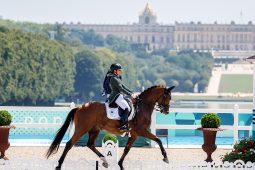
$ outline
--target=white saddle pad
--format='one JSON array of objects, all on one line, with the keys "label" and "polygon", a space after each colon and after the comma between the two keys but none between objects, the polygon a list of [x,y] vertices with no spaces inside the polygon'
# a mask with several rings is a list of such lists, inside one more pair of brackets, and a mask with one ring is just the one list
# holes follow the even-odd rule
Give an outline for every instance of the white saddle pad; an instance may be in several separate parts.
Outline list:
[{"label": "white saddle pad", "polygon": [[[109,107],[109,103],[105,103],[106,110],[107,114],[107,116],[109,119],[120,120],[120,117],[118,113],[118,108],[111,108]],[[132,107],[131,111],[132,109],[131,113],[128,118],[129,121],[132,120],[135,115],[134,108],[132,104],[131,108]]]}]

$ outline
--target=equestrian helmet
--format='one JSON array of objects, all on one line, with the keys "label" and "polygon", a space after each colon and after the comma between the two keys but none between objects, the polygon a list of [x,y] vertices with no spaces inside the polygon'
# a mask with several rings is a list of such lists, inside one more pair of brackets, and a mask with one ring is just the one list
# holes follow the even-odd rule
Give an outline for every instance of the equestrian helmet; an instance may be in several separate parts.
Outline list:
[{"label": "equestrian helmet", "polygon": [[122,68],[121,64],[117,63],[113,63],[112,65],[111,63],[110,70],[112,71],[120,69],[122,69]]}]

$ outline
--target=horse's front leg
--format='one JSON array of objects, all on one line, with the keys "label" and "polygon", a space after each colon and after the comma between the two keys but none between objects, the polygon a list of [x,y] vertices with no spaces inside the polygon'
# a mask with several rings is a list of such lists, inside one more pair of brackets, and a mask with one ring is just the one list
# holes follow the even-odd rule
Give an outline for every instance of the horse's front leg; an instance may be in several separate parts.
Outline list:
[{"label": "horse's front leg", "polygon": [[87,147],[91,149],[94,153],[96,153],[99,158],[103,161],[103,164],[102,165],[106,168],[108,168],[108,163],[105,158],[103,154],[102,154],[96,149],[95,144],[96,138],[97,138],[100,131],[100,130],[96,128],[92,128],[89,132],[89,138],[87,143]]},{"label": "horse's front leg", "polygon": [[137,132],[138,136],[141,136],[152,140],[158,143],[159,146],[161,150],[162,154],[164,158],[163,159],[164,162],[169,163],[169,160],[168,160],[166,152],[163,146],[161,141],[158,137],[151,133],[147,130],[140,130]]},{"label": "horse's front leg", "polygon": [[119,164],[121,170],[124,170],[123,163],[124,160],[126,156],[130,150],[130,149],[137,138],[137,135],[136,134],[132,134],[131,132],[131,137],[128,138],[128,141],[126,145],[123,153],[118,163],[118,166]]}]

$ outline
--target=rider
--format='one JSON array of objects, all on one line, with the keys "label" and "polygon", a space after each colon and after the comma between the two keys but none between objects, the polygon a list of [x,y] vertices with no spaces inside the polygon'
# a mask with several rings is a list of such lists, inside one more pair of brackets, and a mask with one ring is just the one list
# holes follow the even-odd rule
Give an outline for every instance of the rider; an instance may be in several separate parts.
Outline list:
[{"label": "rider", "polygon": [[119,120],[121,121],[120,128],[118,128],[122,131],[128,130],[128,115],[131,109],[127,102],[124,98],[123,94],[130,96],[133,98],[135,98],[135,96],[133,92],[127,87],[123,84],[121,78],[122,70],[122,66],[118,63],[113,63],[110,67],[110,73],[109,73],[106,75],[111,77],[110,80],[109,85],[111,89],[111,92],[109,98],[109,104],[112,104],[114,101],[122,110],[120,114],[121,119]]}]

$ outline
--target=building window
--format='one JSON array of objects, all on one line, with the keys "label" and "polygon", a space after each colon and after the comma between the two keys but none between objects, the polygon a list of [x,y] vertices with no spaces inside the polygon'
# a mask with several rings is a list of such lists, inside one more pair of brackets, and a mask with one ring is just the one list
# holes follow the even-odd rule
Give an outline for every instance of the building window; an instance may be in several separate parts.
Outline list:
[{"label": "building window", "polygon": [[152,36],[152,43],[155,43],[155,36]]},{"label": "building window", "polygon": [[[197,34],[194,34],[194,42],[197,42]],[[195,47],[195,49],[196,49],[196,48]]]},{"label": "building window", "polygon": [[241,34],[240,37],[240,42],[243,42],[243,34]]},{"label": "building window", "polygon": [[140,36],[138,36],[137,39],[138,43],[142,42],[141,41]]},{"label": "building window", "polygon": [[144,39],[144,42],[147,43],[148,43],[148,39],[147,34]]},{"label": "building window", "polygon": [[166,40],[168,44],[169,42],[170,44],[170,38],[168,36]]},{"label": "building window", "polygon": [[248,42],[252,42],[252,40],[251,36],[248,36]]},{"label": "building window", "polygon": [[243,50],[243,45],[240,45],[240,50]]},{"label": "building window", "polygon": [[149,24],[150,23],[150,19],[147,15],[145,18],[145,24]]},{"label": "building window", "polygon": [[229,35],[227,35],[226,40],[226,42],[229,42]]},{"label": "building window", "polygon": [[130,42],[133,42],[133,38],[134,37],[130,36]]},{"label": "building window", "polygon": [[223,34],[222,39],[223,44],[225,41],[225,36]]},{"label": "building window", "polygon": [[217,42],[220,43],[221,42],[220,39],[220,35],[217,35]]},{"label": "building window", "polygon": [[164,37],[160,37],[160,42],[163,43],[164,43]]},{"label": "building window", "polygon": [[182,35],[182,41],[185,42],[185,35]]},{"label": "building window", "polygon": [[245,33],[244,38],[244,42],[247,42],[247,35]]}]

